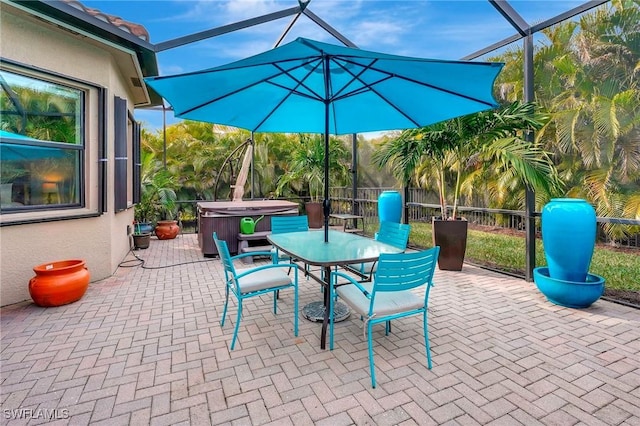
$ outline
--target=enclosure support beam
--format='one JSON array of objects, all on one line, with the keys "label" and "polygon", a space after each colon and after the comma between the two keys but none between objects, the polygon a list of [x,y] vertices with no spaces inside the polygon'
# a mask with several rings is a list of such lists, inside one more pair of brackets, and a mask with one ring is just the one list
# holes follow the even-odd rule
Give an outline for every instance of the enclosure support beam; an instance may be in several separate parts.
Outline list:
[{"label": "enclosure support beam", "polygon": [[185,45],[232,32],[286,17],[300,13],[303,9],[299,6],[249,19],[231,24],[204,31],[162,42],[154,45],[154,50],[156,53],[171,49]]},{"label": "enclosure support beam", "polygon": [[[529,282],[533,281],[533,270],[536,264],[536,248],[535,239],[536,235],[535,216],[535,194],[533,190],[527,186],[526,192],[525,209],[525,230],[526,258],[525,279]],[[534,55],[533,34],[524,38],[524,102],[533,102],[535,99],[534,86]],[[534,138],[533,132],[527,132],[525,139],[531,142]]]},{"label": "enclosure support beam", "polygon": [[[589,1],[579,6],[554,17],[539,23],[530,26],[528,32],[530,34],[534,34],[542,30],[550,27],[558,23],[573,17],[608,2],[610,0],[598,0],[596,1]],[[473,60],[506,46],[524,37],[519,31],[518,33],[477,51],[463,57],[462,60]],[[496,7],[495,3],[492,4]]]}]

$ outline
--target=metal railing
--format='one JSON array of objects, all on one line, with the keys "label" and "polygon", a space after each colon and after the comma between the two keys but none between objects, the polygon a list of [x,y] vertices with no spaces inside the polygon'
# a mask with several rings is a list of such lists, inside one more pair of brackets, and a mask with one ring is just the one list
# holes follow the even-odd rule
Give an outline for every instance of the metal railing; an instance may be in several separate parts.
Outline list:
[{"label": "metal railing", "polygon": [[[393,188],[358,188],[355,201],[352,196],[352,189],[349,187],[331,188],[332,213],[358,214],[364,218],[365,235],[373,235],[378,225],[378,198],[383,191],[392,190],[398,190]],[[482,207],[458,206],[458,211],[468,220],[470,224],[524,231],[525,223],[525,212],[516,210],[486,208]],[[411,187],[409,191],[409,199],[405,204],[407,210],[409,222],[431,222],[432,218],[441,216],[440,206],[437,202],[437,198],[433,193]],[[602,229],[602,224],[615,224],[640,226],[640,220],[621,218],[597,217],[599,242],[614,244],[621,247],[640,249],[640,234],[625,238],[612,241]],[[183,221],[183,232],[188,233],[192,232],[197,233],[197,221],[194,217]],[[178,206],[183,206],[183,210],[196,212],[196,204],[204,200],[183,200],[178,202]],[[539,218],[536,222],[536,232],[540,232],[540,223]],[[303,203],[304,199],[292,199],[291,201]],[[190,206],[187,210],[184,206]],[[537,213],[538,219],[541,214]]]},{"label": "metal railing", "polygon": [[[471,224],[525,231],[525,212],[517,210],[499,209],[465,206],[457,206],[458,210]],[[409,191],[409,200],[405,202],[408,214],[408,221],[431,222],[432,218],[441,216],[440,207],[434,194],[420,189],[412,188]],[[365,224],[378,224],[377,198],[384,190],[390,190],[394,188],[360,188],[357,193],[355,203],[358,213],[364,217]],[[640,233],[626,238],[612,240],[602,229],[602,224],[612,224],[640,226],[640,220],[606,217],[597,217],[598,241],[622,247],[640,249]],[[352,213],[353,202],[351,188],[331,188],[332,209],[336,213]],[[540,232],[540,213],[536,213],[536,232]]]}]

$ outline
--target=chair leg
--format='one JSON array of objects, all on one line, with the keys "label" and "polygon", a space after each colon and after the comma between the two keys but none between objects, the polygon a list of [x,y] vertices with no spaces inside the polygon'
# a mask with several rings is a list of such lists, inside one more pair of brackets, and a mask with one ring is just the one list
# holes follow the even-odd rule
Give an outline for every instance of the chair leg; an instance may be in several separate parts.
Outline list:
[{"label": "chair leg", "polygon": [[279,290],[276,290],[274,293],[274,297],[273,306],[274,314],[277,314],[277,303],[279,292]]},{"label": "chair leg", "polygon": [[231,350],[233,350],[237,339],[237,336],[241,319],[242,313],[242,298],[238,297],[238,307],[237,318],[234,330],[234,334],[232,339]]},{"label": "chair leg", "polygon": [[423,328],[425,339],[425,343],[428,369],[432,369],[432,364],[430,352],[430,347],[428,335],[427,314],[427,312],[426,307],[423,314]]},{"label": "chair leg", "polygon": [[335,301],[334,303],[335,291],[333,284],[334,283],[330,283],[329,287],[330,288],[324,291],[329,291],[329,299],[328,297],[329,303],[329,349],[333,351],[334,345],[334,309]]},{"label": "chair leg", "polygon": [[227,310],[229,297],[229,288],[227,285],[225,288],[225,300],[222,317],[221,322],[221,326],[224,327],[224,325],[226,317]]},{"label": "chair leg", "polygon": [[294,288],[294,311],[294,334],[297,338],[298,334],[298,319],[299,315],[298,304],[298,273],[296,270],[295,274],[294,283],[295,283]]},{"label": "chair leg", "polygon": [[372,346],[373,342],[372,341],[372,321],[369,320],[367,323],[367,330],[368,346],[369,358],[370,368],[370,372],[372,383],[372,387],[375,388],[376,386],[375,368],[374,363],[374,356]]},{"label": "chair leg", "polygon": [[385,326],[385,335],[388,336],[391,330],[391,323],[390,321],[386,321]]}]

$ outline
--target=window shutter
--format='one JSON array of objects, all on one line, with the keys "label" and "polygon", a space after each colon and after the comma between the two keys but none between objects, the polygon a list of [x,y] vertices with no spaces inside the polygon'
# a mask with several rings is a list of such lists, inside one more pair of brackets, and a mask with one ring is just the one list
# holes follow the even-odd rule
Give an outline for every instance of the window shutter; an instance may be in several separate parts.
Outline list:
[{"label": "window shutter", "polygon": [[126,100],[116,96],[114,99],[114,121],[115,125],[114,138],[115,165],[114,182],[115,212],[118,212],[127,209],[127,122],[128,118],[127,109],[127,104]]},{"label": "window shutter", "polygon": [[141,128],[140,124],[132,119],[133,125],[133,168],[132,172],[133,176],[133,203],[136,204],[140,202],[141,194]]}]

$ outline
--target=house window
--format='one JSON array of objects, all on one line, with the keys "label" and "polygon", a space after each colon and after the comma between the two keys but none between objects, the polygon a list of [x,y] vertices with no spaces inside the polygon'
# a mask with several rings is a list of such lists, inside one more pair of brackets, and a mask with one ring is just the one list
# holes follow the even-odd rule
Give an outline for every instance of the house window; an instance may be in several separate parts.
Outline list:
[{"label": "house window", "polygon": [[89,89],[73,82],[28,71],[0,69],[0,168],[1,184],[0,201],[2,213],[8,213],[68,207],[81,207],[84,201],[84,179],[85,133],[84,123],[85,111],[85,99]]}]

